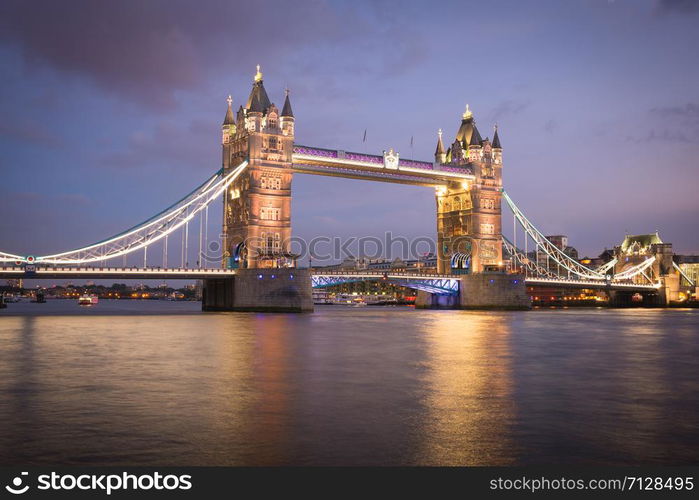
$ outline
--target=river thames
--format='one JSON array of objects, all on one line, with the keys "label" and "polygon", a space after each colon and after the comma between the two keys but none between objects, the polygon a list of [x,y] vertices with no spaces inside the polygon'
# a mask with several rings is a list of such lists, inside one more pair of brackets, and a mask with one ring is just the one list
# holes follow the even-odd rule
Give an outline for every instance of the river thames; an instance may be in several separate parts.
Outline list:
[{"label": "river thames", "polygon": [[0,312],[0,464],[165,465],[516,465],[539,464],[694,464],[699,462],[699,310],[625,309],[544,309],[525,312],[488,312],[415,310],[411,308],[317,306],[315,314],[201,313],[196,302],[102,301],[95,307],[81,308],[73,301],[50,301],[46,304],[17,303]]}]

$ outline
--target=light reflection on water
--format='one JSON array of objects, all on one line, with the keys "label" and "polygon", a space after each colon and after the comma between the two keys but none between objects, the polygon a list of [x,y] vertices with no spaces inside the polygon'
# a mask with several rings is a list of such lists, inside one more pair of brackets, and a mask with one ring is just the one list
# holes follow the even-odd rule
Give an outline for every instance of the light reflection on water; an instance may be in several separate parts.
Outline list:
[{"label": "light reflection on water", "polygon": [[366,308],[318,307],[315,314],[198,313],[198,303],[103,301],[95,308],[79,308],[73,303],[57,301],[46,304],[10,304],[0,317],[0,464],[278,465],[283,464],[368,464],[493,465],[547,463],[683,464],[699,462],[699,341],[699,310],[542,310],[526,312],[419,311],[403,308]]},{"label": "light reflection on water", "polygon": [[509,314],[495,313],[460,312],[456,314],[439,314],[423,325],[426,344],[425,408],[426,413],[422,427],[420,453],[416,458],[417,463],[435,463],[445,465],[506,465],[515,462],[514,445],[510,437],[514,413],[514,405],[511,397],[513,386],[511,363]]}]

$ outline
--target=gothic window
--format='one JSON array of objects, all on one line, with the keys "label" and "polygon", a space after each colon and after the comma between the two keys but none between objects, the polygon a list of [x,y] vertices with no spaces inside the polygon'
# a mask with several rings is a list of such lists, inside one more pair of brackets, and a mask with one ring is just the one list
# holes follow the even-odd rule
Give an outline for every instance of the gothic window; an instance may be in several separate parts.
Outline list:
[{"label": "gothic window", "polygon": [[270,128],[276,128],[277,126],[276,120],[270,119],[269,119],[267,123],[269,129]]},{"label": "gothic window", "polygon": [[495,229],[494,224],[487,223],[484,223],[480,224],[480,230],[481,234],[495,234]]},{"label": "gothic window", "polygon": [[269,148],[272,149],[277,149],[278,145],[278,142],[276,137],[270,137],[269,140]]},{"label": "gothic window", "polygon": [[281,177],[265,175],[262,175],[260,179],[260,187],[263,189],[273,189],[277,190],[281,189]]},{"label": "gothic window", "polygon": [[489,209],[491,210],[495,209],[495,200],[491,198],[481,198],[481,207],[485,209]]},{"label": "gothic window", "polygon": [[260,220],[271,220],[275,221],[280,220],[280,208],[265,207],[261,207],[260,212]]}]

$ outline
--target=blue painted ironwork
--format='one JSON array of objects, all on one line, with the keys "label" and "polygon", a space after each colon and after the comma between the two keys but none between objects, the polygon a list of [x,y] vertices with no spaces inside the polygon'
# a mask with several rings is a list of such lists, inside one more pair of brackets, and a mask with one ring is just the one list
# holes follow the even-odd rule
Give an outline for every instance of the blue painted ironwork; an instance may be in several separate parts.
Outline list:
[{"label": "blue painted ironwork", "polygon": [[349,283],[367,281],[381,281],[395,285],[428,292],[436,294],[457,295],[459,292],[459,280],[452,278],[408,276],[403,277],[392,275],[371,275],[361,274],[353,275],[349,274],[345,275],[330,275],[314,274],[312,277],[312,288],[324,288]]}]

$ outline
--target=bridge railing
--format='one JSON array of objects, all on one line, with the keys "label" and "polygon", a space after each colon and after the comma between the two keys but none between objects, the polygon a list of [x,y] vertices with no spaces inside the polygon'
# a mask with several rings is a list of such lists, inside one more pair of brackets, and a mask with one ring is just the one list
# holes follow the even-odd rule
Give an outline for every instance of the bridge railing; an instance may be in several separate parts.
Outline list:
[{"label": "bridge railing", "polygon": [[12,267],[4,266],[0,268],[0,272],[11,273],[53,273],[57,274],[82,273],[86,274],[104,272],[102,273],[147,274],[189,274],[193,275],[202,274],[235,274],[236,270],[232,269],[218,268],[191,268],[181,267],[167,268],[158,266],[148,267],[140,267],[136,266],[122,267],[88,266],[77,267],[73,266],[36,266]]}]

